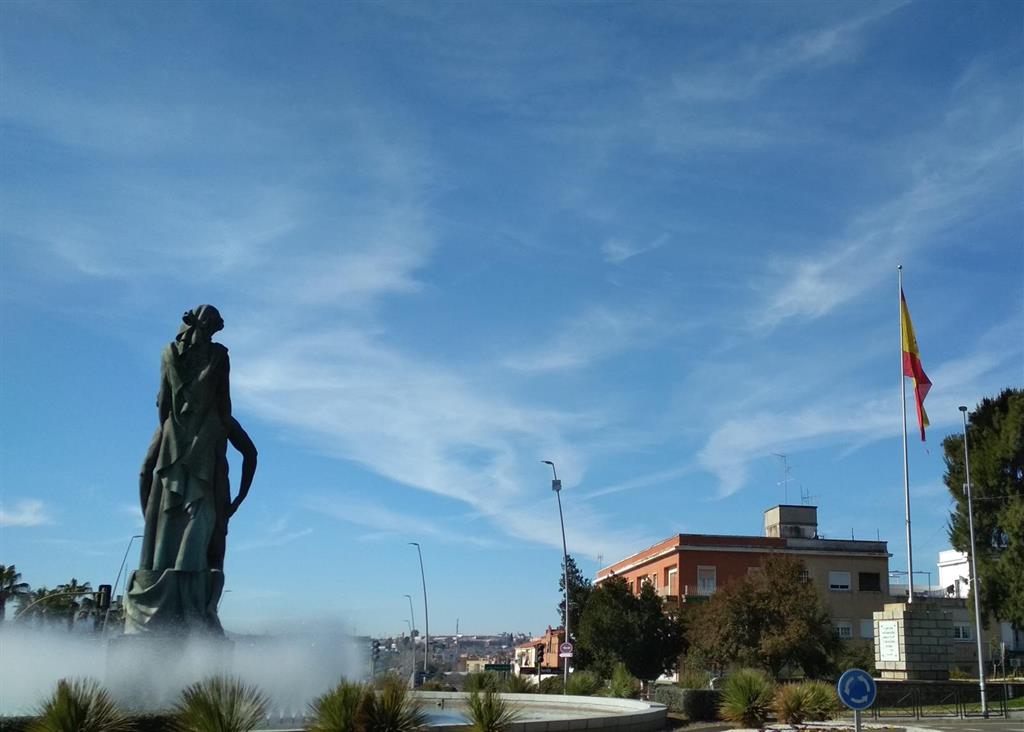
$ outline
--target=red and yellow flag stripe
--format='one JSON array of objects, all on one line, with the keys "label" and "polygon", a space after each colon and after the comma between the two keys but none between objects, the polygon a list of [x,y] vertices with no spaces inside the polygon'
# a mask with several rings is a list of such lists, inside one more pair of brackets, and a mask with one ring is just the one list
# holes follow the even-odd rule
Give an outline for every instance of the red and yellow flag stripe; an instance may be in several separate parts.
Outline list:
[{"label": "red and yellow flag stripe", "polygon": [[917,341],[904,294],[901,287],[901,322],[903,369],[904,376],[912,378],[914,383],[915,400],[921,439],[925,441],[925,428],[930,425],[923,403],[931,386],[931,382],[925,373],[920,360],[920,354]]}]

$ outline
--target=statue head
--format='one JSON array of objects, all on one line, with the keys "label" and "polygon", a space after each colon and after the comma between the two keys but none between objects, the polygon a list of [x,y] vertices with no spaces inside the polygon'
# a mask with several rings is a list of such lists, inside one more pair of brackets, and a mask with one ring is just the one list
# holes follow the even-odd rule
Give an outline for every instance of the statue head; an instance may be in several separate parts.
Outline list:
[{"label": "statue head", "polygon": [[184,345],[189,346],[201,340],[210,340],[213,334],[224,328],[224,322],[217,308],[208,304],[203,304],[185,312],[182,317],[183,324],[176,339]]}]

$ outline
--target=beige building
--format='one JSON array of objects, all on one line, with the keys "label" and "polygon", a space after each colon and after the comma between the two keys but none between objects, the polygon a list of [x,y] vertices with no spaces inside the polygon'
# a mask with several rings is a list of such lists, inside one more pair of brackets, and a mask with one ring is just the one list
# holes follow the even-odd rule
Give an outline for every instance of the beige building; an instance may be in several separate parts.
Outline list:
[{"label": "beige building", "polygon": [[778,554],[794,556],[804,562],[808,575],[825,599],[837,635],[842,638],[868,640],[873,637],[873,614],[889,602],[888,563],[890,555],[885,541],[841,540],[819,538],[817,527],[817,508],[812,506],[778,505],[764,512],[764,536],[678,534],[600,570],[597,575],[597,584],[613,576],[623,577],[634,592],[638,593],[644,583],[651,583],[657,592],[669,602],[680,605],[704,599],[725,584],[760,570],[762,561],[768,556]]}]

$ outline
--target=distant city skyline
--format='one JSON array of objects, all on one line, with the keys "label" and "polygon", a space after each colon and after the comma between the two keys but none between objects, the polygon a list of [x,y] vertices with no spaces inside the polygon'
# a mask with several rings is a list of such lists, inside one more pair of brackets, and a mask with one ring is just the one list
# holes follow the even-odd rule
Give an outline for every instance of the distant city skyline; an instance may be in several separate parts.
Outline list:
[{"label": "distant city skyline", "polygon": [[256,482],[230,527],[221,617],[229,632],[339,625],[360,635],[398,635],[407,628],[409,594],[422,624],[423,596],[415,541],[421,544],[432,634],[537,633],[558,622],[561,539],[548,459],[557,465],[569,552],[586,575],[676,533],[760,535],[764,509],[811,495],[823,535],[887,540],[891,571],[905,570],[897,265],[904,265],[906,297],[931,388],[927,442],[915,438],[913,400],[907,399],[915,570],[934,570],[952,503],[943,482],[942,438],[961,429],[958,408],[1024,382],[1024,185],[1022,179],[1024,5],[1012,2],[730,3],[11,3],[2,8],[4,178],[0,179],[1,299],[0,563],[14,564],[33,587],[78,580],[112,584],[131,536],[140,532],[137,474],[154,428],[160,349],[176,334],[182,311],[209,301],[227,323],[216,339],[231,350],[233,410],[260,450]]}]

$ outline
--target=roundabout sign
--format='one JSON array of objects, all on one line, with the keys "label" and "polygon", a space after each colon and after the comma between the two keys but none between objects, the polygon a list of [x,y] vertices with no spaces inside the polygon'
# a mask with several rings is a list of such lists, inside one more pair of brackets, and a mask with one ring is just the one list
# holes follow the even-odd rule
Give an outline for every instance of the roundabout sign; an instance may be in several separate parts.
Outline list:
[{"label": "roundabout sign", "polygon": [[877,696],[877,687],[873,678],[869,673],[861,669],[850,669],[843,673],[837,683],[837,692],[842,703],[854,711],[855,723],[855,728],[857,732],[861,730],[860,712],[871,707]]}]

